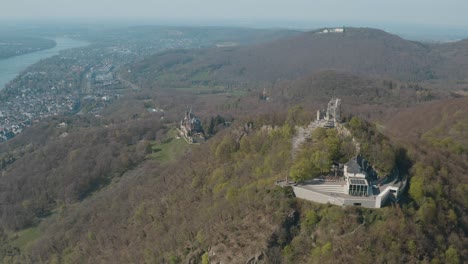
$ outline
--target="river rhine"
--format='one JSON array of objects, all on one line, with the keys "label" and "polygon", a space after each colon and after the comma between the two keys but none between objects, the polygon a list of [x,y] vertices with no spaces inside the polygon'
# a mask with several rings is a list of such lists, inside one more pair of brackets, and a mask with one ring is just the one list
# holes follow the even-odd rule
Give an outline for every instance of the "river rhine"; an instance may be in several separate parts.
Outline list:
[{"label": "river rhine", "polygon": [[38,62],[42,59],[48,58],[59,54],[60,51],[73,48],[83,47],[90,44],[84,41],[75,40],[68,38],[55,38],[57,45],[52,48],[40,51],[30,53],[5,59],[0,60],[0,90],[4,88],[7,83],[12,80],[29,66]]}]

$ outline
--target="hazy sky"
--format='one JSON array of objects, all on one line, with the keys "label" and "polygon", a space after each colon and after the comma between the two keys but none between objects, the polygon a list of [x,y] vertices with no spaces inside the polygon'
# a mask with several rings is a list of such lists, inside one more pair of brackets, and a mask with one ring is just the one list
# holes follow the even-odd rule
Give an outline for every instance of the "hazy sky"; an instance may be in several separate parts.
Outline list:
[{"label": "hazy sky", "polygon": [[325,21],[386,23],[435,24],[468,26],[468,0],[322,0],[0,0],[0,19],[12,18],[29,20],[39,18],[46,18],[50,19],[71,17],[80,18],[106,19],[111,18],[132,18],[163,20],[167,19],[174,20],[182,19],[187,20],[232,20],[243,22],[268,20],[317,21]]}]

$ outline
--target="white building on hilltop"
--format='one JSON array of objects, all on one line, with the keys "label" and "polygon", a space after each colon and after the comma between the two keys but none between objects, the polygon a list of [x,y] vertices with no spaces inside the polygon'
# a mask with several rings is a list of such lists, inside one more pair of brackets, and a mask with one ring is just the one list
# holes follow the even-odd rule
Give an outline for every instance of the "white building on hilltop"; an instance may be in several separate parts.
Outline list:
[{"label": "white building on hilltop", "polygon": [[[341,206],[360,206],[368,208],[380,208],[390,201],[398,200],[401,192],[406,186],[406,182],[397,182],[393,181],[381,186],[376,186],[375,182],[372,178],[372,169],[368,163],[361,156],[357,156],[344,164],[342,171],[342,176],[338,177],[323,176],[319,178],[313,179],[307,181],[291,184],[286,184],[292,187],[296,197],[302,199],[319,203],[328,203]],[[276,183],[282,187],[282,182]]]},{"label": "white building on hilltop", "polygon": [[367,171],[370,167],[367,162],[361,156],[357,156],[344,164],[344,180],[346,184],[345,187],[345,193],[346,193],[352,196],[368,196],[372,195],[372,189],[369,185],[368,179],[368,175]]},{"label": "white building on hilltop", "polygon": [[339,28],[339,27],[337,28],[328,28],[322,29],[319,33],[323,34],[332,33],[343,33],[345,32],[345,28],[343,27]]}]

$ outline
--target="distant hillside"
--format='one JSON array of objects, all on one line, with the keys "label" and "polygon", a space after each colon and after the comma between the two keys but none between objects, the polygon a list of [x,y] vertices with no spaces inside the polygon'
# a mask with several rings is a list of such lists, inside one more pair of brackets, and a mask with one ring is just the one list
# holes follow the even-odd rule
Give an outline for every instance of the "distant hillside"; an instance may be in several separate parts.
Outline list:
[{"label": "distant hillside", "polygon": [[183,50],[161,53],[124,68],[123,76],[148,87],[183,87],[189,85],[225,85],[229,87],[244,87],[246,82],[269,83],[286,79],[295,79],[310,73],[325,70],[333,70],[346,71],[356,74],[396,79],[401,81],[412,82],[432,80],[446,80],[450,79],[463,80],[468,77],[468,46],[467,41],[442,44],[425,44],[407,40],[380,30],[367,28],[346,28],[345,33],[322,33],[318,31],[309,32],[262,44],[191,51]]},{"label": "distant hillside", "polygon": [[135,64],[129,66],[124,74],[128,78],[149,86],[183,86],[195,84],[227,84],[233,86],[241,86],[245,82],[272,82],[283,79],[295,79],[315,71],[330,70],[348,71],[355,74],[376,76],[397,79],[403,81],[419,81],[441,79],[465,79],[467,75],[468,64],[465,58],[468,54],[468,48],[465,41],[455,43],[432,45],[409,41],[377,29],[361,28],[347,28],[344,33],[322,33],[315,31],[288,37],[262,44],[247,46],[220,48],[191,51],[172,51],[156,55]]},{"label": "distant hillside", "polygon": [[297,36],[262,45],[243,48],[236,53],[233,65],[244,67],[248,79],[258,78],[267,80],[271,78],[294,78],[310,72],[326,69],[333,69],[346,70],[357,73],[388,76],[400,79],[424,78],[428,67],[432,62],[428,57],[429,49],[421,44],[408,41],[382,31],[373,29],[355,29],[351,28],[342,33],[324,33],[310,32]]},{"label": "distant hillside", "polygon": [[384,103],[389,104],[395,103],[401,105],[432,99],[439,96],[436,92],[431,92],[416,84],[410,84],[392,79],[369,77],[361,76],[345,72],[329,71],[318,71],[292,81],[284,81],[276,82],[273,89],[277,93],[282,94],[290,99],[294,99],[307,101],[313,98],[324,100],[331,97],[339,97],[347,99],[349,104],[357,103],[358,104],[366,103],[373,104],[377,103],[380,104]]},{"label": "distant hillside", "polygon": [[432,52],[434,57],[438,58],[435,65],[432,65],[435,69],[437,77],[441,79],[450,79],[465,80],[465,83],[468,78],[468,40],[464,40],[456,42],[448,43],[438,45],[434,45],[432,48]]},{"label": "distant hillside", "polygon": [[237,27],[180,27],[158,26],[134,26],[126,28],[118,28],[106,30],[95,34],[89,34],[90,41],[97,43],[101,46],[104,43],[114,45],[116,41],[121,41],[122,37],[128,37],[128,40],[135,43],[139,42],[143,43],[147,46],[162,41],[169,39],[175,40],[179,40],[183,42],[189,42],[195,40],[199,43],[201,47],[226,46],[230,46],[268,42],[290,36],[298,35],[302,33],[301,31],[282,29],[256,29]]},{"label": "distant hillside", "polygon": [[[345,103],[342,107],[347,114],[360,116],[373,120],[379,120],[395,113],[399,109],[414,106],[429,101],[450,97],[450,93],[427,88],[419,84],[404,82],[392,79],[362,76],[345,72],[328,70],[314,72],[294,80],[283,80],[268,84],[264,84],[258,87],[246,85],[247,89],[254,90],[240,99],[231,98],[227,104],[237,106],[237,112],[245,114],[263,112],[273,112],[298,105],[313,113],[320,108],[324,108],[331,97],[340,97]],[[269,101],[261,101],[260,96],[265,88]],[[223,102],[212,99],[207,105],[216,105]],[[198,90],[195,86],[192,90]],[[164,91],[172,91],[168,89]]]}]

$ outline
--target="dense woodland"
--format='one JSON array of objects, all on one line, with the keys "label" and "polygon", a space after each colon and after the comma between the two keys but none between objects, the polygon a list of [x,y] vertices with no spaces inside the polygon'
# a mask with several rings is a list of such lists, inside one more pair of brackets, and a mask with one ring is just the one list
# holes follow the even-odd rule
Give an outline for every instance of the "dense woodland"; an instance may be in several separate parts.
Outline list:
[{"label": "dense woodland", "polygon": [[328,174],[334,162],[339,162],[344,163],[356,155],[356,150],[351,138],[339,136],[337,130],[330,130],[319,128],[313,132],[311,139],[302,146],[300,151],[289,171],[290,177],[293,181],[298,182]]},{"label": "dense woodland", "polygon": [[[132,168],[144,158],[148,151],[149,141],[155,139],[156,133],[163,126],[158,122],[145,120],[130,122],[123,124],[111,124],[106,127],[99,126],[81,127],[74,125],[64,128],[58,128],[59,122],[72,122],[66,119],[50,120],[50,121],[29,131],[28,144],[19,151],[17,147],[10,151],[3,151],[1,159],[2,171],[2,183],[0,189],[3,201],[9,201],[7,206],[1,206],[1,224],[4,229],[16,230],[35,225],[42,218],[51,214],[54,209],[82,200],[95,190],[109,183],[113,178],[121,176],[125,171]],[[34,133],[41,133],[52,134],[41,140],[34,140]],[[93,122],[89,120],[78,120],[79,123]],[[11,145],[19,144],[12,140]]]},{"label": "dense woodland", "polygon": [[[441,263],[458,263],[466,253],[464,229],[466,218],[463,209],[466,205],[466,186],[458,184],[453,189],[449,187],[457,176],[462,183],[464,174],[456,174],[458,165],[436,169],[433,163],[439,161],[439,156],[428,157],[420,153],[431,145],[419,145],[417,150],[411,148],[412,182],[409,192],[409,199],[406,203],[377,210],[354,208],[343,208],[295,200],[288,191],[274,186],[273,181],[285,177],[290,165],[290,140],[293,132],[285,117],[261,116],[252,120],[253,128],[237,142],[241,128],[222,131],[206,144],[196,147],[176,161],[163,165],[157,160],[149,159],[139,163],[135,169],[126,172],[106,188],[82,201],[63,205],[39,225],[40,237],[23,252],[22,258],[35,262],[48,259],[56,262],[71,263],[120,262],[177,262],[189,259],[200,262],[207,257],[212,261],[224,259],[233,262],[241,262],[251,256],[261,254],[267,263],[294,262],[347,262],[364,263],[378,261],[393,263],[437,260]],[[157,127],[141,129],[150,134],[157,133]],[[358,255],[350,253],[349,248],[360,248]],[[332,132],[326,131],[322,137],[333,136]],[[266,125],[274,125],[273,129],[261,129]],[[21,257],[8,257],[4,260],[17,259]],[[129,145],[139,144],[138,139]]]},{"label": "dense woodland", "polygon": [[[188,74],[182,78],[176,74],[167,79],[148,80],[143,88],[107,107],[99,117],[89,115],[57,116],[38,123],[10,141],[0,144],[0,259],[5,263],[338,263],[465,263],[468,259],[468,196],[468,140],[468,101],[466,97],[454,98],[453,94],[422,82],[415,82],[400,76],[361,76],[363,68],[353,73],[334,70],[307,72],[294,78],[262,82],[244,80],[227,84],[203,75],[206,68],[190,65],[203,74],[197,76]],[[324,106],[332,96],[343,98],[346,126],[361,144],[361,153],[379,173],[386,174],[396,170],[411,181],[404,201],[378,210],[317,204],[296,199],[291,189],[276,187],[274,182],[289,176],[298,180],[317,176],[328,168],[333,161],[344,161],[357,154],[351,137],[340,135],[334,130],[317,129],[293,161],[291,155],[291,142],[296,126],[306,125],[314,119],[314,111]],[[135,79],[171,72],[175,68],[182,73],[185,66],[204,57],[188,60],[189,50],[157,54],[157,63],[145,61],[131,65],[141,76],[125,76]],[[209,140],[204,144],[190,145],[175,137],[175,128],[189,105],[204,123]],[[197,50],[211,60],[226,58],[212,54],[257,49],[263,45],[280,46],[299,37],[291,37],[282,41],[230,49]],[[419,55],[434,52],[432,47],[400,39],[387,45]],[[380,31],[358,31],[354,32],[380,44],[395,40],[394,36],[383,36]],[[156,105],[166,110],[164,115],[149,113],[145,108]],[[312,32],[300,37],[321,43]],[[265,86],[270,99],[259,97],[259,93]],[[426,78],[420,71],[414,78]],[[199,82],[206,77],[209,83]]]}]

